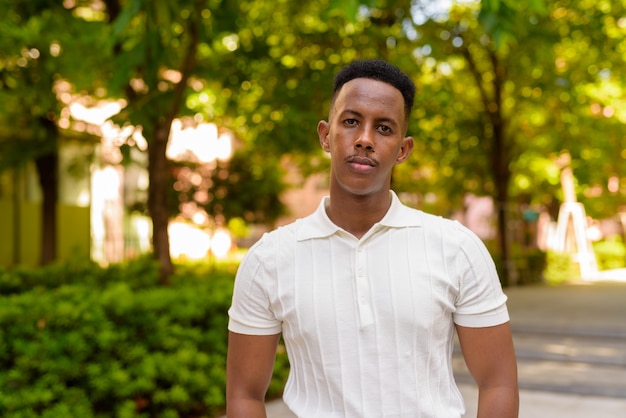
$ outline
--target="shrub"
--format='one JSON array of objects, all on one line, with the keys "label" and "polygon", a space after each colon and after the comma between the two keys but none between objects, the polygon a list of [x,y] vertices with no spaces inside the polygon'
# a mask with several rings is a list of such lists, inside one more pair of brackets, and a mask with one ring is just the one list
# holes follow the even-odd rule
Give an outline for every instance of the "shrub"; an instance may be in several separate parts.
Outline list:
[{"label": "shrub", "polygon": [[573,260],[571,255],[572,254],[552,251],[548,251],[547,256],[547,263],[544,275],[546,282],[553,285],[560,284],[580,277],[580,270],[577,264]]},{"label": "shrub", "polygon": [[[509,271],[509,278],[512,282],[502,282],[503,286],[514,285],[524,285],[542,283],[544,282],[544,271],[546,267],[547,259],[546,253],[538,249],[516,249],[512,251],[509,268],[515,271]],[[492,257],[501,280],[502,281],[507,271],[506,264],[499,255]]]},{"label": "shrub", "polygon": [[[37,270],[18,269],[0,271],[0,386],[0,417],[208,417],[223,412],[225,401],[225,361],[227,345],[227,310],[230,305],[233,279],[232,271],[198,266],[180,268],[169,286],[159,286],[157,269],[152,261],[142,260],[105,269],[86,263],[82,266],[59,265]],[[286,360],[277,360],[277,375],[272,384],[273,395],[282,390]]]},{"label": "shrub", "polygon": [[74,260],[55,264],[39,269],[35,268],[17,267],[10,270],[0,269],[0,295],[6,295],[26,292],[36,288],[49,289],[54,289],[64,285],[79,284],[96,287],[101,287],[116,282],[123,282],[135,289],[155,286],[158,281],[158,265],[155,259],[145,257],[141,259],[112,265],[107,268],[103,268],[88,260]]},{"label": "shrub", "polygon": [[615,236],[607,237],[607,239],[594,243],[593,247],[599,271],[600,270],[604,270],[617,269],[626,267],[626,246],[620,236],[616,235]]}]

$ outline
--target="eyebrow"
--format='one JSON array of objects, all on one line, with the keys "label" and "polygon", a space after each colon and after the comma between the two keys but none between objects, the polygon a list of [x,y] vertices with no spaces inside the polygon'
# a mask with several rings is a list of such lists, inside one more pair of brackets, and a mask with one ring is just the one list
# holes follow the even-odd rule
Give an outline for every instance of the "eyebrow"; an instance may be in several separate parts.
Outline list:
[{"label": "eyebrow", "polygon": [[[395,119],[391,118],[383,117],[375,118],[376,122],[385,122],[394,126],[395,127],[402,126]],[[340,116],[347,114],[350,114],[363,118],[364,116],[361,112],[351,109],[346,109],[339,113]]]}]

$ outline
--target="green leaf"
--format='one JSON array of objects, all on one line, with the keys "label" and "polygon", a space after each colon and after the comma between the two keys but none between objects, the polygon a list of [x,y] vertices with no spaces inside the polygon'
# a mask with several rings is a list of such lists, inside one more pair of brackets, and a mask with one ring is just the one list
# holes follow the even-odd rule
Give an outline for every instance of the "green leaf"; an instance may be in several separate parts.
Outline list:
[{"label": "green leaf", "polygon": [[119,38],[121,34],[129,25],[133,18],[135,18],[141,9],[142,0],[128,0],[123,3],[124,7],[122,11],[114,23],[112,27],[111,40],[115,43]]},{"label": "green leaf", "polygon": [[348,22],[353,23],[357,21],[359,7],[361,3],[359,0],[330,0],[329,6],[327,10],[327,15],[330,16],[338,14],[344,17]]}]

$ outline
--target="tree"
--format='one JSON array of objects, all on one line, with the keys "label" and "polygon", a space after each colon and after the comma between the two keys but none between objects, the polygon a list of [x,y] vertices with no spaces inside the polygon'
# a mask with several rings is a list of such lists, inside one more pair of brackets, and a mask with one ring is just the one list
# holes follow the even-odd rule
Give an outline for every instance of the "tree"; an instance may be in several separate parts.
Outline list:
[{"label": "tree", "polygon": [[[166,152],[172,124],[175,118],[185,113],[185,99],[196,64],[198,49],[202,42],[206,42],[204,25],[211,13],[205,1],[187,1],[183,2],[165,1],[154,2],[106,0],[109,16],[112,54],[115,58],[110,91],[111,95],[123,95],[128,102],[126,108],[116,117],[117,121],[140,128],[148,143],[148,168],[149,178],[148,209],[153,225],[152,243],[154,256],[159,260],[161,281],[165,284],[173,272],[173,264],[170,256],[168,231],[169,215],[167,199],[168,193],[167,187],[171,170],[166,156]],[[220,2],[211,2],[218,6]]]},{"label": "tree", "polygon": [[[106,0],[111,26],[112,51],[116,58],[109,93],[123,95],[129,103],[115,120],[139,127],[148,143],[150,185],[149,190],[148,209],[153,222],[153,245],[156,258],[160,261],[162,278],[165,283],[173,269],[169,255],[167,186],[171,168],[165,154],[172,120],[177,117],[188,115],[200,120],[210,120],[234,130],[244,141],[246,149],[263,149],[266,154],[303,151],[308,153],[317,148],[313,133],[301,130],[301,126],[315,126],[321,110],[327,105],[327,95],[315,87],[320,79],[332,77],[336,67],[358,56],[359,46],[373,57],[379,49],[377,45],[370,45],[371,38],[358,35],[366,32],[370,18],[356,24],[346,24],[342,17],[330,17],[330,23],[320,17],[328,4],[313,3],[302,5],[284,1],[273,3],[253,1],[228,2],[212,1],[160,2],[150,3],[134,0],[124,2]],[[354,36],[356,42],[337,54],[333,49],[337,41],[336,27],[343,36]]]},{"label": "tree", "polygon": [[[474,192],[491,194],[498,204],[499,255],[505,261],[511,258],[508,234],[510,207],[522,196],[530,202],[550,205],[560,194],[559,173],[555,162],[562,151],[572,152],[574,169],[579,181],[579,194],[583,198],[606,188],[608,177],[613,177],[614,191],[587,202],[596,216],[612,216],[616,202],[620,199],[616,186],[623,157],[614,151],[623,147],[622,125],[625,118],[617,111],[623,80],[615,69],[623,63],[622,48],[624,33],[619,24],[624,8],[622,3],[592,3],[579,1],[519,2],[482,3],[481,11],[463,4],[453,8],[446,18],[427,19],[415,28],[415,56],[420,69],[418,103],[425,105],[416,110],[418,141],[419,167],[405,167],[404,181],[419,179],[429,181],[431,190],[446,190],[445,203],[459,193]],[[509,271],[503,271],[505,285]]]},{"label": "tree", "polygon": [[[329,83],[339,67],[356,58],[385,58],[406,70],[418,83],[418,101],[409,130],[418,139],[413,159],[395,172],[393,185],[402,191],[438,196],[438,200],[422,199],[422,206],[436,202],[438,211],[460,206],[465,192],[493,195],[498,204],[501,254],[508,260],[506,207],[522,193],[539,202],[558,192],[552,159],[564,149],[571,151],[583,194],[606,181],[606,172],[619,179],[623,158],[613,151],[622,146],[621,79],[617,70],[622,63],[623,3],[607,5],[572,0],[519,2],[491,0],[480,3],[461,3],[436,15],[425,14],[431,2],[334,0],[300,3],[288,2],[196,0],[154,2],[106,0],[106,15],[95,3],[85,0],[68,9],[49,1],[7,3],[10,24],[2,27],[2,96],[9,105],[0,116],[15,122],[2,127],[2,164],[11,165],[41,156],[40,168],[45,171],[43,155],[54,157],[59,130],[58,119],[62,106],[53,87],[64,79],[72,92],[94,92],[99,85],[108,97],[123,97],[128,104],[116,121],[138,127],[148,142],[150,186],[148,208],[153,221],[154,256],[161,262],[164,283],[173,269],[169,254],[167,197],[173,168],[165,156],[172,119],[185,116],[231,128],[243,143],[242,154],[263,164],[278,164],[282,155],[300,163],[305,174],[323,168],[327,163],[318,146],[313,126],[328,109],[330,92],[318,88]],[[237,179],[237,167],[248,168],[243,163],[227,167]],[[43,186],[54,200],[53,181]],[[621,193],[612,193],[606,201],[618,202]],[[575,139],[583,137],[594,137],[593,144]],[[35,147],[32,138],[42,138]]]},{"label": "tree", "polygon": [[[446,190],[438,206],[462,207],[464,195],[468,193],[488,194],[493,196],[497,207],[499,251],[505,267],[510,264],[507,211],[510,199],[511,164],[516,151],[515,140],[510,131],[505,87],[508,80],[508,62],[514,49],[511,45],[515,38],[524,36],[518,29],[523,23],[518,16],[521,12],[520,6],[515,10],[506,2],[485,2],[480,9],[478,4],[453,6],[450,10],[428,15],[426,9],[414,15],[413,20],[405,29],[413,39],[405,53],[414,57],[419,88],[414,120],[411,128],[418,140],[415,154],[419,155],[418,165],[408,164],[397,177],[405,184],[417,180],[431,182],[429,189]],[[508,282],[508,268],[502,272],[503,284]],[[524,17],[532,16],[536,10],[530,10]]]},{"label": "tree", "polygon": [[[43,232],[41,242],[41,264],[51,263],[56,257],[56,218],[58,198],[58,153],[59,143],[66,134],[66,128],[59,126],[64,103],[60,100],[61,93],[75,93],[83,89],[95,90],[98,78],[98,56],[89,56],[85,60],[84,51],[98,46],[97,23],[92,21],[88,1],[76,1],[73,6],[66,8],[55,1],[4,1],[0,3],[4,12],[5,23],[0,28],[0,99],[4,105],[0,115],[0,170],[11,168],[19,170],[28,162],[34,161],[43,195],[41,214]],[[67,80],[72,80],[73,85],[67,86]]]}]

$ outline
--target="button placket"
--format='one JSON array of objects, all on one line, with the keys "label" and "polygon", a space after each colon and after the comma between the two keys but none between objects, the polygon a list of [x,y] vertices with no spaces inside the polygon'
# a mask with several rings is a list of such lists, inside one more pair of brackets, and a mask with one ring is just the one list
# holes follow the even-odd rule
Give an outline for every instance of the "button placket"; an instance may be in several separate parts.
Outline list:
[{"label": "button placket", "polygon": [[367,275],[367,258],[366,251],[360,243],[356,250],[356,275],[355,279],[356,283],[357,300],[359,313],[360,327],[362,329],[374,323],[374,318],[371,303],[371,291]]}]

